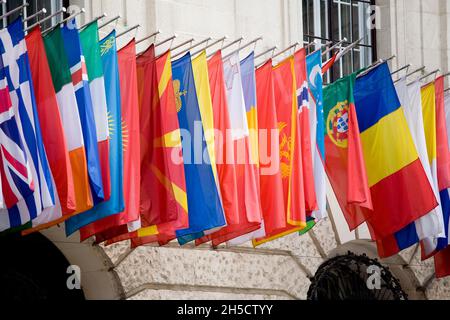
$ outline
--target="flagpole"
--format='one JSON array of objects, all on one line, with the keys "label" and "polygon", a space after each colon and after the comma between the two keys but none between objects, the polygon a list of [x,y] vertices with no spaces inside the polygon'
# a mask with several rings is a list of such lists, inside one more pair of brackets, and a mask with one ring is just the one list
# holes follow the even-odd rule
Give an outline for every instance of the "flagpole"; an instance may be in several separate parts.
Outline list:
[{"label": "flagpole", "polygon": [[186,45],[195,41],[194,38],[192,38],[179,44],[174,47],[171,47],[171,50],[176,50]]},{"label": "flagpole", "polygon": [[153,37],[155,37],[161,33],[161,30],[157,30],[157,31],[141,39],[136,42],[136,45],[141,43]]},{"label": "flagpole", "polygon": [[67,11],[68,10],[64,7],[62,7],[61,10],[58,11],[42,19],[31,26],[25,29],[24,31],[26,32],[41,24],[58,15],[62,13],[66,13]]},{"label": "flagpole", "polygon": [[[229,48],[237,43],[241,44],[241,43],[244,39],[245,38],[241,36],[241,37],[226,45],[221,48],[220,50],[223,51]],[[216,54],[219,51],[216,51],[212,53],[207,56],[209,58]]]},{"label": "flagpole", "polygon": [[113,22],[117,21],[117,20],[121,19],[121,15],[118,15],[108,21],[104,23],[98,27],[99,30]]},{"label": "flagpole", "polygon": [[172,56],[172,60],[173,59],[187,52],[192,50],[192,49],[196,48],[201,45],[208,42],[213,39],[210,37],[209,37],[205,39],[196,44],[193,45],[187,49],[183,50],[176,54]]},{"label": "flagpole", "polygon": [[273,56],[272,59],[274,59],[278,57],[291,50],[292,49],[294,49],[295,52],[295,48],[301,44],[297,42],[297,43],[294,44],[285,49],[278,53]]},{"label": "flagpole", "polygon": [[416,80],[409,83],[408,82],[408,86],[417,82],[419,82],[426,79],[432,75],[434,75],[440,71],[440,69],[437,69],[433,71],[428,73],[429,74],[426,74],[422,76]]},{"label": "flagpole", "polygon": [[125,35],[128,33],[141,27],[141,25],[139,24],[136,25],[120,33],[116,36],[116,39]]},{"label": "flagpole", "polygon": [[95,18],[91,21],[87,23],[86,23],[80,27],[79,26],[79,30],[81,30],[92,23],[97,22],[102,19],[108,16],[107,13],[103,13],[102,15]]},{"label": "flagpole", "polygon": [[85,8],[80,8],[82,9],[78,12],[73,14],[67,18],[56,24],[56,25],[49,28],[42,32],[42,36],[43,35],[52,30],[56,27],[61,25],[68,21],[69,21],[86,12]]},{"label": "flagpole", "polygon": [[391,77],[392,76],[406,69],[407,71],[410,68],[411,64],[408,64],[398,69],[391,73]]},{"label": "flagpole", "polygon": [[274,54],[274,52],[279,48],[276,46],[273,47],[259,54],[254,58],[255,60],[265,55],[270,52],[273,52],[272,58]]},{"label": "flagpole", "polygon": [[18,7],[6,13],[1,16],[0,15],[0,20],[3,19],[4,19],[13,14],[29,6],[29,3],[23,3],[25,4],[21,5]]},{"label": "flagpole", "polygon": [[260,41],[263,40],[263,37],[259,37],[251,41],[245,45],[234,51],[229,54],[222,59],[226,59],[237,53],[238,53],[242,50],[254,44],[256,44]]},{"label": "flagpole", "polygon": [[45,8],[43,8],[34,14],[33,15],[29,16],[22,21],[25,23],[34,18],[40,15],[41,14],[45,14],[47,13],[47,9]]},{"label": "flagpole", "polygon": [[158,47],[164,44],[177,38],[178,36],[179,35],[175,34],[174,35],[156,44],[155,43],[155,47]]},{"label": "flagpole", "polygon": [[339,46],[343,45],[346,41],[347,43],[347,38],[344,37],[344,38],[329,48],[325,50],[322,54],[322,56],[324,56]]},{"label": "flagpole", "polygon": [[321,51],[323,47],[327,47],[331,45],[334,42],[330,41],[324,44],[320,44],[321,48],[318,49],[309,54],[308,56],[310,56],[315,53],[319,51],[319,50]]},{"label": "flagpole", "polygon": [[[406,77],[407,78],[415,74],[416,73],[423,71],[425,68],[425,66],[423,66],[407,74]],[[397,80],[393,82],[396,83],[400,81],[402,79],[397,79]]]},{"label": "flagpole", "polygon": [[202,52],[205,50],[206,50],[216,45],[221,42],[223,42],[229,37],[225,36],[208,45],[204,48],[200,50],[199,50],[192,54],[193,57]]}]

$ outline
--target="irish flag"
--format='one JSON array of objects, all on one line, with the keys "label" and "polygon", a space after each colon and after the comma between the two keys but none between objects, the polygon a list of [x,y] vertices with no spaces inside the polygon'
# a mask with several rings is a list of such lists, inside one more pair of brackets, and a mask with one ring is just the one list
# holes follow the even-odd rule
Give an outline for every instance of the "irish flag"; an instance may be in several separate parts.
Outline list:
[{"label": "irish flag", "polygon": [[74,182],[76,202],[76,213],[84,212],[90,209],[93,205],[87,172],[87,164],[81,123],[74,88],[67,58],[65,53],[63,40],[60,28],[57,28],[44,37],[44,42],[54,86],[56,93],[61,116],[66,135]]},{"label": "irish flag", "polygon": [[111,198],[111,180],[109,156],[109,134],[108,117],[106,93],[103,68],[98,32],[98,26],[97,22],[93,22],[83,29],[80,33],[80,39],[87,69],[93,109],[95,119],[101,170],[103,184],[104,200],[107,201]]}]

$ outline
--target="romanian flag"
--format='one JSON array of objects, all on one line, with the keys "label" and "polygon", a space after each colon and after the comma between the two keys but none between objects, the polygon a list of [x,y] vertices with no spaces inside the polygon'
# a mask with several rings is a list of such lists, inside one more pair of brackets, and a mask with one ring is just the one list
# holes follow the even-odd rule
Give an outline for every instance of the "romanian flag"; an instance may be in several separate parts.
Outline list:
[{"label": "romanian flag", "polygon": [[286,212],[284,200],[283,185],[283,181],[280,166],[280,144],[276,105],[274,93],[273,72],[272,59],[256,70],[257,98],[259,111],[258,114],[258,121],[261,137],[260,150],[260,184],[261,194],[265,195],[261,200],[261,204],[265,230],[266,235],[278,234],[283,231],[286,225]]},{"label": "romanian flag", "polygon": [[116,39],[116,34],[114,30],[100,42],[101,53],[103,66],[107,97],[108,115],[109,119],[110,151],[111,192],[111,196],[109,200],[101,203],[91,210],[78,215],[65,222],[66,234],[72,234],[81,228],[89,224],[106,217],[120,213],[125,209],[124,204],[123,177],[123,160],[122,127],[121,100],[119,78]]},{"label": "romanian flag", "polygon": [[314,176],[313,156],[311,134],[311,122],[309,96],[306,63],[306,52],[304,48],[295,53],[294,58],[294,65],[297,89],[297,94],[299,113],[299,124],[301,132],[301,151],[303,167],[304,186],[305,194],[305,202],[307,215],[311,216],[313,212],[318,210],[317,200],[315,187]]},{"label": "romanian flag", "polygon": [[285,214],[283,218],[284,225],[282,230],[273,234],[269,234],[265,237],[254,241],[254,246],[258,246],[265,243],[287,235],[296,232],[300,231],[306,227],[306,215],[304,186],[302,161],[301,152],[301,140],[297,99],[297,89],[294,64],[294,57],[290,57],[273,69],[274,85],[274,94],[276,105],[280,144],[280,169],[282,178],[285,209]]},{"label": "romanian flag", "polygon": [[[401,103],[404,108],[406,117],[412,136],[414,142],[419,154],[420,159],[436,198],[439,200],[439,195],[436,177],[436,148],[433,146],[436,139],[434,85],[432,84],[422,89],[420,82],[416,82],[408,86],[406,78],[399,81],[396,85],[396,89]],[[445,236],[442,209],[440,205],[426,215],[390,237],[381,240],[377,242],[379,255],[384,258],[394,255],[418,243],[419,241],[424,240],[424,251],[428,251],[428,255],[434,250],[435,244],[439,237]]]},{"label": "romanian flag", "polygon": [[87,169],[87,163],[82,129],[73,82],[67,57],[65,51],[61,28],[57,28],[44,36],[44,41],[49,65],[52,77],[62,121],[66,136],[71,164],[76,201],[76,213],[80,213],[92,208],[93,202],[89,184]]},{"label": "romanian flag", "polygon": [[125,205],[125,210],[119,214],[111,216],[95,222],[85,227],[80,230],[81,240],[83,241],[95,235],[99,234],[99,238],[105,239],[100,233],[119,227],[127,225],[130,232],[139,229],[140,187],[140,152],[139,129],[139,108],[136,65],[136,45],[134,39],[118,52],[118,61],[120,80],[123,143],[124,159],[124,173],[123,181]]},{"label": "romanian flag", "polygon": [[335,194],[349,226],[352,231],[354,230],[369,218],[363,214],[359,208],[362,207],[372,210],[373,207],[368,182],[363,154],[362,146],[359,134],[359,127],[355,108],[354,97],[354,86],[357,75],[353,74],[339,80],[328,86],[324,89],[324,110],[326,131],[324,132],[325,140],[325,147],[327,151],[327,156],[325,164],[326,171]]},{"label": "romanian flag", "polygon": [[[148,50],[138,56],[137,61],[137,69],[140,111],[141,151],[141,200],[140,213],[142,225],[142,229],[132,233],[120,235],[110,240],[108,244],[132,238],[133,247],[140,245],[156,242],[162,245],[176,238],[175,230],[186,229],[189,225],[185,177],[182,156],[181,138],[177,114],[172,78],[171,61],[169,52],[155,59],[155,48],[153,44]],[[181,158],[174,160],[173,155]]]},{"label": "romanian flag", "polygon": [[109,132],[107,103],[104,74],[99,39],[98,22],[94,21],[85,27],[80,32],[80,38],[82,49],[84,55],[92,101],[92,105],[94,113],[95,123],[100,161],[102,183],[104,200],[109,200],[111,195],[111,178],[109,156],[109,143],[110,137]]},{"label": "romanian flag", "polygon": [[392,235],[428,213],[437,206],[437,201],[422,165],[408,126],[403,109],[401,105],[394,86],[387,63],[384,63],[357,79],[354,91],[355,102],[368,181],[371,192],[373,207],[374,211],[366,210],[365,214],[374,240],[380,240]]},{"label": "romanian flag", "polygon": [[60,113],[55,91],[42,37],[39,25],[31,31],[26,37],[31,71],[34,85],[38,114],[41,125],[44,143],[49,163],[56,186],[63,214],[68,215],[76,211],[76,201],[72,169],[68,149],[68,145]]},{"label": "romanian flag", "polygon": [[210,154],[211,146],[209,149],[205,137],[205,127],[202,123],[202,114],[200,109],[191,61],[191,57],[189,53],[183,57],[176,61],[172,62],[173,82],[177,109],[180,128],[185,132],[190,132],[190,136],[183,136],[183,158],[185,170],[189,218],[189,229],[177,230],[177,236],[181,245],[197,239],[203,236],[205,232],[217,229],[222,227],[226,224],[219,191],[215,176],[216,169],[212,168],[211,163]]}]

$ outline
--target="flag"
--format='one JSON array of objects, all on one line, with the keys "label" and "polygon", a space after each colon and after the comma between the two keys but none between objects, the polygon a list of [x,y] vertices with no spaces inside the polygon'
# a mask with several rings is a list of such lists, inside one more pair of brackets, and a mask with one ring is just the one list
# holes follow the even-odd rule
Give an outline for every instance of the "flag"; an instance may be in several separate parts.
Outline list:
[{"label": "flag", "polygon": [[254,241],[254,247],[289,234],[300,231],[306,227],[306,215],[301,148],[301,140],[299,122],[299,110],[297,102],[297,87],[295,75],[294,60],[293,56],[284,61],[274,68],[273,72],[274,86],[274,95],[276,103],[277,118],[279,131],[280,147],[280,168],[282,179],[285,210],[285,214],[283,218],[283,229],[274,234],[269,234],[265,237]]},{"label": "flag", "polygon": [[421,218],[437,206],[437,202],[416,150],[403,109],[401,105],[394,86],[387,63],[384,63],[357,79],[354,91],[355,103],[363,151],[374,210],[365,214],[371,217],[367,220],[374,241],[376,241],[396,233],[411,223]]},{"label": "flag", "polygon": [[26,41],[30,62],[30,67],[35,91],[37,110],[42,130],[43,140],[49,163],[56,186],[63,214],[68,215],[74,213],[76,209],[76,202],[72,168],[68,151],[68,145],[53,84],[50,70],[41,33],[40,27],[36,26],[26,37]]},{"label": "flag", "polygon": [[[88,77],[85,59],[81,46],[79,33],[76,27],[75,19],[65,24],[61,30],[61,34],[70,70],[78,107],[83,134],[87,163],[89,182],[94,206],[104,201],[105,197],[103,189],[102,174],[102,170],[100,165],[99,150],[97,143],[97,139],[96,122],[94,117],[93,104],[89,87]],[[91,47],[97,44],[91,43]]]},{"label": "flag", "polygon": [[96,131],[98,144],[98,150],[100,158],[101,174],[103,190],[104,200],[109,200],[111,195],[111,175],[109,157],[109,140],[110,142],[108,119],[108,112],[105,85],[103,65],[101,57],[101,51],[99,41],[98,22],[94,21],[86,26],[80,32],[80,38],[82,50],[85,60],[88,76],[96,127]]},{"label": "flag", "polygon": [[[0,146],[1,150],[0,173],[1,180],[0,187],[0,191],[1,209],[13,208],[19,201],[33,194],[34,189],[30,164],[27,158],[24,143],[20,135],[17,120],[18,117],[15,112],[10,98],[8,85],[4,68],[0,58]],[[9,222],[6,226],[0,225],[0,231],[9,227]]]},{"label": "flag", "polygon": [[[422,89],[422,93],[424,101],[425,131],[429,148],[433,148],[434,154],[432,165],[432,171],[434,178],[435,186],[439,193],[438,200],[442,204],[441,217],[444,230],[440,236],[424,240],[422,244],[422,259],[425,260],[433,256],[438,252],[444,250],[449,244],[449,239],[448,230],[450,214],[450,202],[448,189],[450,188],[450,156],[449,141],[447,133],[445,109],[444,84],[444,77],[441,76],[436,79],[435,83],[431,83]],[[430,123],[435,125],[430,128],[426,126]],[[427,111],[425,105],[429,107]]]},{"label": "flag", "polygon": [[123,178],[123,157],[121,100],[116,41],[116,34],[113,30],[110,34],[100,41],[101,54],[104,73],[108,111],[109,129],[110,143],[109,145],[111,181],[111,195],[109,200],[99,204],[91,210],[73,217],[65,223],[67,234],[72,234],[81,228],[106,217],[121,213],[125,208],[124,201]]},{"label": "flag", "polygon": [[325,132],[325,122],[323,110],[323,87],[321,51],[320,50],[306,57],[306,62],[308,75],[309,97],[311,116],[311,136],[313,156],[314,180],[318,209],[319,210],[313,212],[312,217],[320,220],[327,216],[326,182],[326,175],[324,165],[326,159],[325,156],[325,142],[323,132]]},{"label": "flag", "polygon": [[[183,151],[183,159],[185,167],[185,172],[187,192],[189,219],[189,228],[176,231],[181,245],[200,237],[207,231],[213,230],[222,227],[226,224],[220,197],[209,155],[210,153],[205,139],[205,129],[203,125],[192,67],[190,53],[176,61],[172,62],[173,83],[178,114],[179,124],[182,131]],[[189,132],[190,136],[183,136],[183,134]]]},{"label": "flag", "polygon": [[[243,232],[242,236],[235,238],[231,235],[217,238],[217,243],[223,243],[226,239],[229,245],[233,246],[242,244],[253,239],[255,234],[248,234],[252,231],[260,230],[262,221],[259,191],[257,165],[252,163],[252,152],[251,141],[245,96],[253,94],[248,92],[244,94],[241,65],[238,54],[233,54],[223,60],[224,77],[230,122],[231,127],[229,132],[234,156],[232,161],[235,165],[238,200],[239,226],[237,229],[238,233]],[[255,101],[255,98],[248,98],[248,101]],[[246,86],[249,90],[254,86],[250,85]]]},{"label": "flag", "polygon": [[82,127],[76,99],[74,86],[72,82],[68,60],[66,55],[63,41],[61,28],[56,28],[44,37],[44,43],[51,73],[60,113],[67,140],[70,161],[75,192],[76,204],[76,213],[80,213],[90,209],[93,205],[88,176],[87,171],[87,164]]},{"label": "flag", "polygon": [[265,232],[268,235],[277,234],[286,226],[285,222],[286,210],[284,201],[283,184],[280,168],[280,143],[277,116],[276,103],[274,94],[273,71],[272,60],[270,60],[256,70],[257,98],[259,111],[258,114],[258,121],[261,140],[259,152],[261,161],[260,164],[260,190],[263,197],[261,197],[261,203]]},{"label": "flag", "polygon": [[172,155],[182,156],[181,138],[172,79],[170,51],[157,58],[155,56],[155,46],[153,45],[137,57],[137,68],[140,111],[141,153],[141,196],[140,213],[142,224],[142,228],[135,232],[121,234],[118,229],[106,244],[110,244],[128,239],[140,245],[155,242],[164,244],[176,238],[175,230],[189,228],[188,220],[186,186],[183,161],[176,163]]},{"label": "flag", "polygon": [[[442,278],[450,276],[450,247],[448,247],[435,255],[435,262],[436,278]],[[445,100],[445,113],[446,121],[447,137],[450,137],[450,93],[446,92],[444,100]],[[447,210],[448,213],[450,209],[450,201],[446,202],[442,201],[443,210]],[[446,233],[448,238],[450,231],[450,225],[448,221],[445,221]],[[450,189],[447,189],[447,199],[450,199]],[[441,199],[445,200],[446,197],[443,197],[445,190],[441,194]],[[450,150],[450,142],[448,146]]]},{"label": "flag", "polygon": [[311,146],[311,122],[309,97],[306,64],[306,52],[304,48],[295,53],[294,58],[294,64],[297,89],[297,95],[299,111],[299,124],[301,132],[301,151],[303,167],[304,186],[305,194],[305,202],[307,214],[310,217],[313,212],[318,210],[314,179],[313,159],[312,156],[313,154]]},{"label": "flag", "polygon": [[[396,85],[396,90],[405,112],[406,119],[415,145],[429,182],[433,189],[436,199],[439,200],[439,194],[437,186],[436,173],[436,149],[432,146],[435,139],[435,115],[434,91],[431,85],[425,90],[422,98],[421,82],[416,82],[408,86],[406,78],[402,78]],[[388,257],[396,254],[412,246],[422,240],[429,238],[429,241],[424,242],[429,251],[429,255],[434,249],[432,243],[438,238],[445,234],[441,206],[438,206],[426,215],[395,234],[377,242],[378,250],[381,257]],[[428,140],[426,137],[425,132],[427,132]],[[424,103],[422,106],[422,99],[424,99]],[[430,147],[427,146],[427,139]]]},{"label": "flag", "polygon": [[216,156],[222,199],[226,216],[227,226],[221,230],[211,235],[200,240],[195,244],[199,245],[205,242],[212,241],[213,247],[218,247],[219,245],[231,240],[236,239],[257,229],[256,225],[241,223],[238,201],[239,201],[238,187],[236,172],[236,165],[234,157],[234,144],[231,132],[232,127],[230,119],[230,114],[225,83],[222,54],[219,50],[208,62],[208,67],[214,118],[214,128],[220,133],[220,138],[216,138]]},{"label": "flag", "polygon": [[326,119],[325,124],[326,129],[324,133],[327,156],[325,164],[326,171],[332,187],[349,226],[352,231],[357,228],[368,219],[359,208],[362,207],[372,210],[373,207],[368,182],[359,132],[359,127],[355,108],[354,97],[354,86],[357,75],[353,74],[339,80],[328,86],[324,91],[324,114]]},{"label": "flag", "polygon": [[123,145],[124,158],[123,183],[125,210],[119,214],[106,217],[102,220],[98,220],[84,227],[80,230],[81,240],[83,241],[97,234],[102,238],[101,233],[106,232],[110,229],[128,225],[128,231],[133,232],[140,228],[139,222],[140,194],[140,160],[139,117],[139,108],[136,65],[136,44],[134,39],[124,47],[118,51],[118,63],[120,83]]},{"label": "flag", "polygon": [[[0,213],[0,219],[4,220],[0,224],[2,230],[21,226],[40,216],[45,211],[54,207],[56,202],[52,177],[43,143],[40,123],[37,114],[37,110],[33,84],[22,21],[20,17],[0,31],[0,53],[2,58],[3,68],[6,78],[14,112],[18,116],[17,120],[18,130],[10,133],[13,134],[11,143],[16,143],[19,136],[24,144],[26,157],[29,161],[31,175],[21,180],[33,181],[34,193],[25,197],[8,210],[4,209]],[[2,145],[2,154],[6,155],[5,151],[13,151],[13,149],[7,150]],[[16,164],[20,167],[20,157],[18,157]],[[12,153],[12,157],[7,161],[15,162]],[[5,168],[3,174],[8,173]],[[9,166],[8,171],[13,168]]]}]

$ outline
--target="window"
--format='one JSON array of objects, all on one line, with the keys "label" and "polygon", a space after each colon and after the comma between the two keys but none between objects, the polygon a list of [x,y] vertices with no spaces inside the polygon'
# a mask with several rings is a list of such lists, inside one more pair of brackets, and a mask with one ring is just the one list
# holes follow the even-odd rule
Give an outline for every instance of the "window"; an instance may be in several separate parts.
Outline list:
[{"label": "window", "polygon": [[[23,9],[11,15],[7,19],[3,19],[2,24],[4,26],[13,21],[21,15],[24,17],[30,16],[37,12],[43,8],[47,8],[47,16],[61,9],[63,5],[63,0],[8,0],[6,4],[3,4],[2,9],[4,13],[8,12],[24,4],[24,3],[28,3],[29,5]],[[53,17],[53,18],[43,23],[41,26],[44,30],[50,27],[56,23],[57,19],[61,19],[61,17]],[[39,20],[40,20],[45,16],[41,15],[32,19],[31,19],[25,23],[25,28],[34,24]]]},{"label": "window", "polygon": [[375,34],[374,30],[369,29],[367,25],[371,14],[371,6],[375,1],[349,0],[303,0],[303,18],[304,40],[307,44],[313,41],[324,43],[330,41],[337,42],[345,37],[351,43],[363,38],[361,43],[339,61],[325,77],[325,82],[330,82],[365,67],[369,65],[376,59],[375,40]]}]

